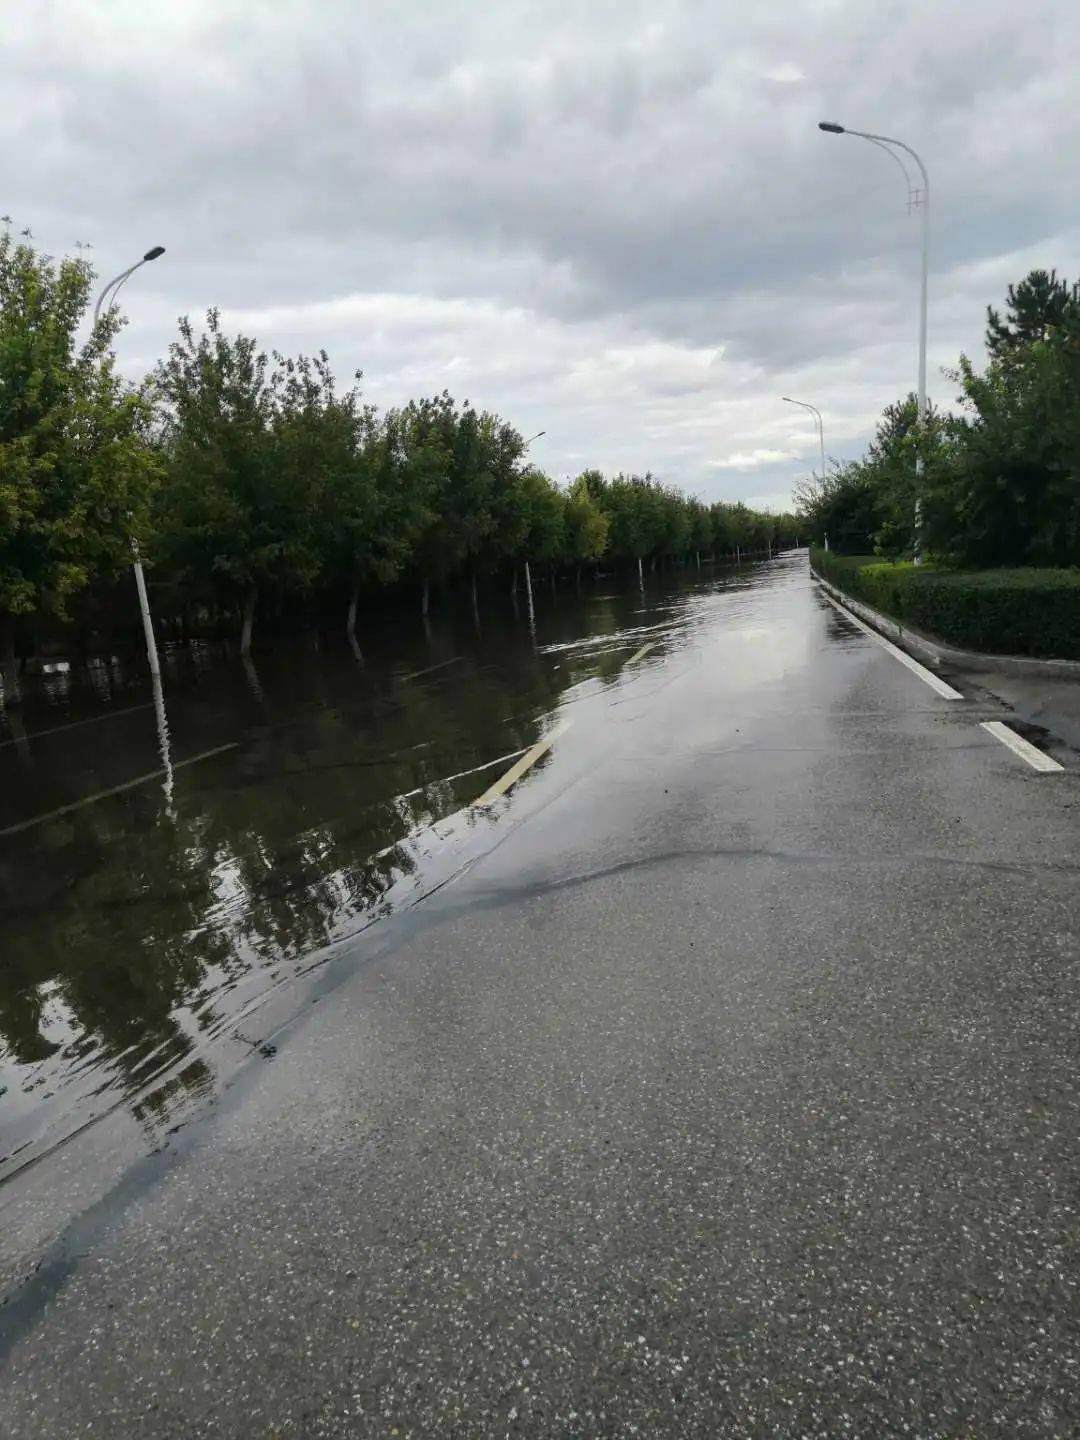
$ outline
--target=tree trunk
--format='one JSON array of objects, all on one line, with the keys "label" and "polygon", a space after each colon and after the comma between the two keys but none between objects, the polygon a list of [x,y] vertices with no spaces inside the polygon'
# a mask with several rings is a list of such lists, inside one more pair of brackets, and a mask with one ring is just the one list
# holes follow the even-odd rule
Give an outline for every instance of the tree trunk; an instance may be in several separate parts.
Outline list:
[{"label": "tree trunk", "polygon": [[358,661],[362,661],[363,657],[356,638],[356,625],[359,585],[354,584],[351,592],[347,615],[346,634],[354,656]]},{"label": "tree trunk", "polygon": [[478,617],[479,612],[478,607],[477,584],[477,578],[475,569],[474,567],[471,577],[471,598],[474,617]]},{"label": "tree trunk", "polygon": [[18,680],[18,664],[15,649],[15,624],[14,617],[6,613],[0,613],[0,705],[17,705],[21,698]]},{"label": "tree trunk", "polygon": [[426,578],[423,583],[421,613],[426,618],[429,612],[430,592],[430,586],[429,582]]},{"label": "tree trunk", "polygon": [[240,652],[243,657],[250,654],[253,629],[258,592],[256,586],[251,586],[246,593],[243,602]]},{"label": "tree trunk", "polygon": [[515,565],[513,569],[512,574],[511,596],[516,598],[518,587],[518,569]]},{"label": "tree trunk", "polygon": [[581,576],[582,568],[579,562],[576,567],[575,576],[575,582],[576,590],[580,592],[581,586]]},{"label": "tree trunk", "polygon": [[699,570],[701,567],[701,556],[699,550],[695,552],[696,558],[696,565]]},{"label": "tree trunk", "polygon": [[637,559],[639,582],[639,586],[643,588],[643,566],[642,557],[639,555]]}]

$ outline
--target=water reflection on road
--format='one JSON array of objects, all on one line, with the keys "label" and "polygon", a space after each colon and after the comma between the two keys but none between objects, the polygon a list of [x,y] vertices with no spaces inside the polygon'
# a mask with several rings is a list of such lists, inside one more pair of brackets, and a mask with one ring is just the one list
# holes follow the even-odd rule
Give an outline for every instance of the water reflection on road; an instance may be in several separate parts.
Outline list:
[{"label": "water reflection on road", "polygon": [[498,823],[468,808],[506,766],[572,708],[625,682],[628,660],[648,642],[650,663],[691,645],[695,629],[756,582],[745,572],[707,572],[658,581],[645,593],[604,580],[582,595],[538,589],[534,616],[494,602],[477,627],[471,615],[433,616],[428,627],[405,616],[369,629],[360,666],[345,647],[294,642],[244,665],[215,647],[198,647],[166,657],[164,699],[152,692],[140,666],[111,662],[30,682],[23,708],[0,716],[0,1179],[116,1104],[127,1104],[154,1139],[217,1081],[208,1054],[216,1037],[257,1045],[244,1020],[271,993],[283,993],[340,943],[431,885],[452,832]]}]

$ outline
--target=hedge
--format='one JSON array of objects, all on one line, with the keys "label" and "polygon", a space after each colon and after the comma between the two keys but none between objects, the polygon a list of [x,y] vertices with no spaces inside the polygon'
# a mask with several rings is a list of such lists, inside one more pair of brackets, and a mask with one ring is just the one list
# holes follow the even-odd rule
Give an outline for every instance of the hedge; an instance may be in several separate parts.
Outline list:
[{"label": "hedge", "polygon": [[883,562],[875,556],[844,556],[814,548],[811,552],[811,563],[822,576],[857,599],[945,643],[967,649],[991,653],[1080,660],[1080,569],[1006,568],[975,571],[956,571],[925,565]]}]

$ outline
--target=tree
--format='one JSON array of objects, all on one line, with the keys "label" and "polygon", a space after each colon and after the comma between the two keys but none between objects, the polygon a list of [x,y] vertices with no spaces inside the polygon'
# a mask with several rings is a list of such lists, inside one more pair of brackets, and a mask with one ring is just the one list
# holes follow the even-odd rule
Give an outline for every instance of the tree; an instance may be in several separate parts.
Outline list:
[{"label": "tree", "polygon": [[1008,349],[980,375],[964,356],[958,373],[966,415],[955,424],[951,469],[938,489],[928,515],[934,549],[944,557],[968,565],[1018,564],[1073,565],[1080,563],[1080,321],[1074,319],[1047,338]]},{"label": "tree", "polygon": [[654,485],[650,477],[627,476],[620,474],[609,484],[605,498],[610,528],[610,547],[615,559],[635,562],[640,580],[644,558],[651,553],[660,539],[660,517]]},{"label": "tree", "polygon": [[729,535],[737,554],[750,551],[754,548],[755,530],[753,513],[741,502],[737,502],[727,508],[727,523]]},{"label": "tree", "polygon": [[699,566],[701,551],[711,551],[713,543],[714,533],[713,517],[709,508],[696,498],[688,500],[689,522],[689,545],[695,554],[696,560]]},{"label": "tree", "polygon": [[[864,459],[836,467],[824,477],[801,483],[795,488],[799,518],[815,542],[821,544],[827,534],[831,547],[843,553],[905,554],[914,550],[916,498],[923,502],[923,542],[927,540],[926,526],[931,509],[940,505],[943,477],[948,470],[952,428],[933,405],[929,406],[920,442],[917,397],[911,392],[904,399],[886,406]],[[915,462],[917,445],[921,446],[925,472],[917,492]]]},{"label": "tree", "polygon": [[44,611],[66,620],[69,600],[98,576],[111,575],[130,562],[132,540],[144,532],[149,501],[159,469],[148,441],[149,409],[141,395],[124,386],[115,374],[109,344],[120,323],[113,313],[102,319],[81,348],[76,345],[76,333],[89,303],[94,271],[84,261],[64,259],[58,265],[4,232],[0,237],[0,662],[8,691],[14,694],[14,623],[17,616]]},{"label": "tree", "polygon": [[690,547],[691,529],[691,516],[688,499],[672,487],[662,487],[657,490],[659,518],[659,536],[658,547],[661,555],[673,559],[683,558]]},{"label": "tree", "polygon": [[253,339],[240,335],[229,339],[221,330],[219,311],[209,310],[206,331],[196,339],[189,318],[180,321],[180,335],[155,373],[155,391],[166,408],[164,439],[169,472],[162,517],[164,554],[182,582],[242,604],[241,653],[249,653],[260,589],[306,590],[320,571],[319,497],[326,476],[319,465],[310,470],[315,412],[333,402],[326,394],[327,363],[291,362],[277,355],[274,372]]},{"label": "tree", "polygon": [[400,414],[399,441],[407,488],[424,498],[412,544],[412,564],[422,585],[422,613],[428,612],[431,583],[445,580],[461,563],[464,553],[461,534],[450,526],[452,457],[458,421],[457,407],[448,393],[444,392],[438,396],[409,402]]},{"label": "tree", "polygon": [[273,405],[271,432],[282,480],[288,492],[306,496],[316,515],[319,572],[332,584],[341,584],[349,593],[345,635],[359,659],[356,625],[360,591],[365,586],[387,585],[397,578],[409,560],[418,531],[425,520],[424,487],[408,464],[402,411],[392,411],[380,422],[373,407],[363,405],[357,372],[351,389],[338,395],[325,351],[313,359],[281,360],[272,381]]},{"label": "tree", "polygon": [[993,307],[987,307],[986,347],[992,359],[1002,359],[1010,351],[1034,341],[1046,339],[1051,329],[1063,325],[1068,319],[1080,317],[1080,282],[1070,285],[1057,277],[1055,270],[1034,269],[1018,284],[1008,286],[1006,302],[1006,318],[1004,322]]},{"label": "tree", "polygon": [[609,518],[595,496],[598,483],[601,488],[604,480],[597,472],[585,472],[574,481],[566,497],[565,506],[565,547],[568,560],[575,568],[576,579],[580,582],[581,566],[587,563],[597,563],[603,557],[608,542]]},{"label": "tree", "polygon": [[530,467],[521,473],[517,496],[525,524],[525,531],[520,553],[530,562],[538,565],[557,566],[565,556],[567,539],[566,516],[566,503],[564,497],[549,477]]},{"label": "tree", "polygon": [[[921,503],[923,518],[922,548],[927,548],[927,509],[935,502],[930,498],[940,493],[943,470],[947,469],[950,428],[935,405],[929,403],[924,424],[919,426],[917,396],[911,391],[903,400],[886,406],[864,461],[866,476],[877,492],[878,526],[872,537],[874,550],[884,555],[896,556],[914,553],[916,546],[916,507]],[[918,453],[923,458],[922,480],[917,477],[916,460]]]}]

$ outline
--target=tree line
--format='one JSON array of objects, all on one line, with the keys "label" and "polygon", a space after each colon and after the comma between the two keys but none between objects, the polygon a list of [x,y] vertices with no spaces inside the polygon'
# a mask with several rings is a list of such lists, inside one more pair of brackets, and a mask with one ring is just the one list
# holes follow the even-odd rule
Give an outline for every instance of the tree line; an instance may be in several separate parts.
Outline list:
[{"label": "tree line", "polygon": [[[802,520],[812,539],[845,553],[876,553],[893,559],[913,555],[916,545],[916,500],[920,504],[919,549],[928,556],[950,566],[1080,566],[1080,283],[1068,283],[1052,271],[1034,270],[1008,290],[1003,314],[988,306],[986,335],[987,363],[981,373],[965,354],[947,375],[959,386],[959,411],[948,415],[931,406],[920,438],[915,395],[887,407],[865,456],[799,487],[796,493]],[[915,458],[917,447],[924,454],[925,474],[916,493]]]},{"label": "tree line", "polygon": [[219,312],[211,308],[201,331],[184,318],[166,356],[138,387],[125,384],[116,374],[112,343],[124,321],[113,308],[80,339],[95,276],[84,258],[53,259],[0,234],[0,660],[12,658],[17,624],[25,647],[34,644],[35,620],[72,621],[84,635],[107,632],[111,614],[132,614],[111,603],[126,585],[134,546],[150,570],[155,621],[171,636],[234,627],[246,652],[257,624],[339,608],[342,625],[355,645],[361,608],[378,604],[387,587],[412,587],[425,614],[434,590],[461,587],[475,599],[479,584],[511,583],[538,570],[578,579],[602,566],[632,569],[762,553],[794,543],[797,521],[752,511],[742,504],[705,503],[648,474],[608,477],[589,469],[562,487],[529,462],[523,435],[502,417],[439,393],[380,413],[363,399],[358,372],[347,388],[338,387],[326,353],[293,357],[264,352],[251,337],[225,334]]}]

